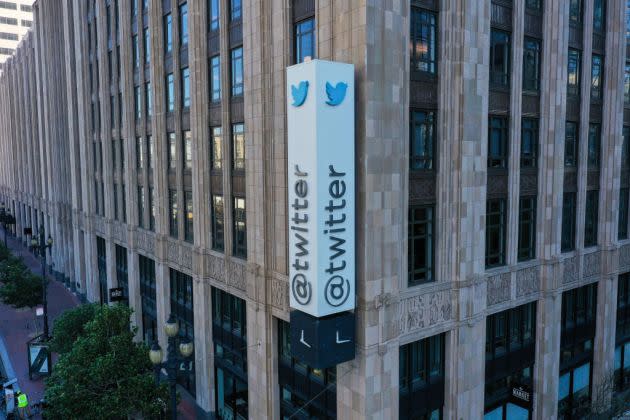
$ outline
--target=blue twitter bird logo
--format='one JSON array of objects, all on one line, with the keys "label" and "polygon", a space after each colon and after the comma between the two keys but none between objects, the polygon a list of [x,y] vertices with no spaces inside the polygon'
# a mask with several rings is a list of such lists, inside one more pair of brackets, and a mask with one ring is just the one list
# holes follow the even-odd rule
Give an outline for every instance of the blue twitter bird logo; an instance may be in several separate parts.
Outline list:
[{"label": "blue twitter bird logo", "polygon": [[302,105],[305,101],[307,97],[309,82],[307,81],[301,81],[298,86],[291,85],[291,91],[293,99],[293,106],[298,107]]},{"label": "blue twitter bird logo", "polygon": [[345,97],[348,85],[343,82],[339,82],[334,88],[328,81],[326,84],[326,93],[329,99],[326,103],[332,106],[336,106],[340,105],[343,101]]}]

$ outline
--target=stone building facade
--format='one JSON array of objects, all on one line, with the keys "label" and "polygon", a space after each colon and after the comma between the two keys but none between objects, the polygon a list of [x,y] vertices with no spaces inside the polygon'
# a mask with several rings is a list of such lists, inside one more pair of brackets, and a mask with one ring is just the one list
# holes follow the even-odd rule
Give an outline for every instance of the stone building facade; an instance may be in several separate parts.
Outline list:
[{"label": "stone building facade", "polygon": [[4,1],[0,2],[0,72],[2,71],[3,63],[15,52],[16,48],[24,35],[28,32],[32,25],[32,6],[33,0],[27,0],[15,1]]},{"label": "stone building facade", "polygon": [[[194,374],[182,376],[179,384],[196,399],[200,416],[223,418],[447,418],[576,418],[592,403],[626,389],[630,380],[630,272],[629,208],[630,68],[624,0],[511,1],[417,0],[385,1],[342,0],[36,0],[33,26],[0,77],[0,197],[17,221],[14,231],[26,241],[22,229],[42,225],[54,239],[50,269],[87,301],[107,303],[108,288],[123,287],[140,340],[166,342],[162,326],[170,312],[178,316],[182,334],[195,341]],[[307,57],[353,63],[356,81],[356,359],[324,371],[311,368],[292,358],[288,342],[288,231],[285,68]]]}]

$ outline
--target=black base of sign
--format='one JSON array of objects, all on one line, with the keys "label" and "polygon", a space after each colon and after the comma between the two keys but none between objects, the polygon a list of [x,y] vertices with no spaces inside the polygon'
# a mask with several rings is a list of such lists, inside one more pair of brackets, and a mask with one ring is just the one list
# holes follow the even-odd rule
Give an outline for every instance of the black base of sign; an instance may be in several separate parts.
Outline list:
[{"label": "black base of sign", "polygon": [[297,310],[293,310],[290,314],[291,351],[293,356],[315,369],[324,369],[354,359],[355,355],[355,315],[351,312],[344,312],[321,318],[317,318]]}]

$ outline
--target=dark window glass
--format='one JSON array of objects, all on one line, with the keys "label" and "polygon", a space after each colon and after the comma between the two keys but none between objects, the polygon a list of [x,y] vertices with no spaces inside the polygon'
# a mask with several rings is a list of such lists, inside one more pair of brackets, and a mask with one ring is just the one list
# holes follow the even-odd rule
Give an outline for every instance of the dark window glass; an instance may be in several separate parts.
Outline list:
[{"label": "dark window glass", "polygon": [[233,220],[234,225],[233,236],[234,245],[233,246],[233,252],[234,256],[242,258],[247,258],[246,216],[245,199],[246,198],[234,197]]},{"label": "dark window glass", "polygon": [[122,219],[123,223],[126,223],[127,221],[126,202],[127,201],[126,194],[126,188],[124,184],[122,186],[122,199],[123,197],[122,204]]},{"label": "dark window glass", "polygon": [[626,106],[630,104],[630,62],[626,62],[624,72],[624,103]]},{"label": "dark window glass", "polygon": [[521,153],[520,160],[522,168],[531,167],[537,167],[538,133],[538,120],[533,118],[522,118],[521,149]]},{"label": "dark window glass", "polygon": [[312,59],[316,58],[315,53],[315,27],[314,29],[315,22],[314,18],[310,18],[297,23],[294,25],[295,43],[295,63],[299,63],[304,62],[307,57]]},{"label": "dark window glass", "polygon": [[418,71],[436,75],[437,69],[437,49],[436,45],[437,21],[437,17],[435,13],[414,7],[411,8],[410,39],[410,45],[411,71]]},{"label": "dark window glass", "polygon": [[571,23],[578,24],[582,24],[582,17],[583,9],[582,0],[569,0],[569,18]]},{"label": "dark window glass", "polygon": [[238,170],[245,170],[245,147],[244,124],[242,123],[237,124],[233,124],[232,128],[233,156],[233,169]]},{"label": "dark window glass", "polygon": [[169,54],[172,50],[172,16],[169,12],[169,14],[165,15],[163,19],[164,21],[164,38],[165,52]]},{"label": "dark window glass", "polygon": [[[179,326],[178,335],[180,340],[186,340],[194,343],[194,315],[193,284],[192,277],[170,268],[170,312],[175,318]],[[177,383],[189,391],[193,395],[195,395],[195,373],[194,358],[192,358],[186,363],[189,370],[178,369]]]},{"label": "dark window glass", "polygon": [[211,130],[211,167],[214,170],[221,170],[222,168],[223,155],[222,150],[222,127],[212,127]]},{"label": "dark window glass", "polygon": [[433,161],[435,146],[435,113],[431,111],[412,111],[410,121],[411,128],[410,133],[410,170],[434,169]]},{"label": "dark window glass", "polygon": [[242,0],[230,0],[230,20],[232,21],[239,20],[241,19],[242,9]]},{"label": "dark window glass", "polygon": [[190,82],[190,71],[188,67],[182,69],[182,89],[181,87],[182,95],[182,108],[189,108],[191,103]]},{"label": "dark window glass", "polygon": [[188,242],[194,242],[193,221],[193,195],[191,190],[184,192],[185,207],[186,215],[185,213],[184,230],[184,239]]},{"label": "dark window glass", "polygon": [[486,267],[488,268],[503,265],[505,264],[505,249],[507,229],[506,228],[506,201],[504,198],[487,200],[486,219]]},{"label": "dark window glass", "polygon": [[128,304],[129,289],[128,286],[128,268],[127,253],[127,249],[119,245],[115,245],[116,269],[117,286],[123,289],[124,302]]},{"label": "dark window glass", "polygon": [[212,102],[219,102],[221,99],[221,75],[220,60],[220,56],[216,55],[210,59],[210,97]]},{"label": "dark window glass", "polygon": [[592,55],[591,80],[591,101],[602,101],[602,88],[603,84],[602,80],[603,68],[603,58],[598,55]]},{"label": "dark window glass", "polygon": [[238,47],[231,51],[231,84],[232,96],[243,96],[243,51],[242,47]]},{"label": "dark window glass", "polygon": [[141,90],[139,86],[135,86],[134,90],[135,96],[135,114],[136,120],[139,120],[142,116],[142,108],[141,101],[142,103],[141,94]]},{"label": "dark window glass", "polygon": [[136,168],[138,169],[142,169],[144,165],[144,147],[143,143],[144,143],[141,137],[137,137],[136,140]]},{"label": "dark window glass", "polygon": [[598,223],[598,214],[599,190],[589,190],[586,194],[585,228],[584,239],[584,246],[588,247],[597,245]]},{"label": "dark window glass", "polygon": [[180,45],[188,45],[188,8],[187,3],[184,3],[179,6],[180,25],[179,29],[180,41]]},{"label": "dark window glass", "polygon": [[148,26],[146,29],[145,27],[143,31],[144,41],[145,62],[145,65],[150,63],[150,34]]},{"label": "dark window glass", "polygon": [[624,126],[622,130],[623,142],[622,142],[621,165],[622,168],[626,168],[630,167],[630,126]]},{"label": "dark window glass", "polygon": [[573,122],[566,122],[565,129],[565,155],[564,159],[565,163],[565,167],[577,167],[578,147],[578,127],[577,123]]},{"label": "dark window glass", "polygon": [[594,5],[593,26],[593,30],[600,33],[604,31],[605,13],[605,0],[594,0]]},{"label": "dark window glass", "polygon": [[175,103],[174,78],[173,73],[169,73],[166,77],[166,90],[165,94],[166,98],[167,112],[173,112],[175,107]]},{"label": "dark window glass", "polygon": [[490,81],[491,85],[505,87],[509,87],[510,73],[510,35],[506,32],[496,30],[492,29],[491,34],[490,57]]},{"label": "dark window glass", "polygon": [[208,0],[208,9],[209,17],[208,15],[209,25],[209,29],[212,31],[218,30],[220,23],[220,17],[219,0]]},{"label": "dark window glass", "polygon": [[577,50],[570,48],[568,54],[568,65],[567,88],[567,95],[570,96],[576,97],[580,95],[580,88],[581,66],[581,52]]},{"label": "dark window glass", "polygon": [[495,168],[507,168],[508,147],[509,127],[508,118],[504,117],[489,117],[489,134],[488,157],[488,167]]},{"label": "dark window glass", "polygon": [[147,117],[151,117],[153,108],[152,107],[152,93],[151,82],[146,82],[145,87],[145,98]]},{"label": "dark window glass", "polygon": [[211,208],[212,214],[212,248],[217,251],[224,252],[224,209],[223,196],[217,195],[213,195],[212,198]]},{"label": "dark window glass", "polygon": [[175,133],[170,132],[172,133],[168,133],[168,168],[173,171],[177,168],[176,148],[176,138]]},{"label": "dark window glass", "polygon": [[169,190],[169,233],[171,237],[178,238],[178,212],[179,214],[178,205],[178,195],[176,190]]},{"label": "dark window glass", "polygon": [[155,275],[155,262],[152,260],[139,254],[139,272],[142,318],[142,331],[145,344],[150,344],[158,339],[157,326],[156,284]]},{"label": "dark window glass", "polygon": [[409,286],[430,282],[434,281],[434,208],[431,206],[418,206],[409,208],[408,241],[408,265],[409,275],[408,282]]},{"label": "dark window glass", "polygon": [[491,315],[486,318],[486,361],[488,361],[507,356],[512,352],[518,351],[525,346],[533,345],[535,341],[536,302],[533,302]]},{"label": "dark window glass", "polygon": [[526,0],[526,2],[525,7],[530,10],[538,12],[542,10],[542,0]]},{"label": "dark window glass", "polygon": [[618,239],[622,240],[624,239],[628,239],[628,230],[629,216],[628,212],[629,208],[628,202],[630,198],[629,195],[629,188],[620,188],[619,208],[618,231]]},{"label": "dark window glass", "polygon": [[118,210],[119,203],[118,194],[118,186],[115,182],[113,185],[113,198],[114,216],[114,220],[118,220],[119,215]]},{"label": "dark window glass", "polygon": [[149,230],[154,231],[155,231],[155,191],[153,187],[149,187]]},{"label": "dark window glass", "polygon": [[140,227],[144,227],[144,187],[140,186],[138,186],[137,196],[138,202],[138,207],[137,205],[138,213],[138,226]]},{"label": "dark window glass", "polygon": [[601,129],[599,124],[590,124],[589,127],[588,150],[588,155],[587,159],[588,165],[588,169],[595,169],[599,168],[600,163],[601,133]]},{"label": "dark window glass", "polygon": [[523,70],[523,89],[529,91],[538,91],[540,86],[540,61],[541,45],[539,40],[526,37],[524,41]]},{"label": "dark window glass", "polygon": [[192,171],[192,138],[191,131],[187,130],[183,132],[183,142],[184,164],[184,171]]},{"label": "dark window glass", "polygon": [[535,258],[536,230],[536,197],[521,197],[519,203],[519,222],[518,245],[518,262],[529,260]]},{"label": "dark window glass", "polygon": [[576,202],[576,194],[573,192],[566,192],[563,196],[562,224],[561,247],[561,252],[567,252],[573,250],[575,246]]}]

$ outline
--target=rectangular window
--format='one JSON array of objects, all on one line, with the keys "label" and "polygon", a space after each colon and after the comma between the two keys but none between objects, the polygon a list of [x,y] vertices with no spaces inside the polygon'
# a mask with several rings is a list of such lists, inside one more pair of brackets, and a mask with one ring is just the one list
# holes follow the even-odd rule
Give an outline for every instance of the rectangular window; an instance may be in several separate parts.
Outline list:
[{"label": "rectangular window", "polygon": [[230,20],[232,21],[239,20],[241,19],[242,9],[242,0],[230,0]]},{"label": "rectangular window", "polygon": [[578,151],[578,124],[574,122],[566,122],[565,127],[565,155],[564,159],[565,163],[565,167],[577,167]]},{"label": "rectangular window", "polygon": [[168,169],[174,171],[176,168],[177,159],[176,156],[176,138],[175,133],[171,132],[172,133],[168,133]]},{"label": "rectangular window", "polygon": [[192,170],[192,140],[191,131],[188,130],[183,132],[183,141],[184,149],[183,147],[184,155],[184,169],[188,171]]},{"label": "rectangular window", "polygon": [[219,29],[220,21],[220,15],[219,0],[208,0],[208,13],[209,27],[210,31],[215,31]]},{"label": "rectangular window", "polygon": [[152,93],[151,82],[146,82],[145,87],[145,96],[146,94],[145,100],[146,106],[147,118],[152,116],[153,107],[152,106]]},{"label": "rectangular window", "polygon": [[410,170],[434,169],[433,162],[435,143],[435,113],[432,111],[412,111],[410,121]]},{"label": "rectangular window", "polygon": [[247,248],[246,225],[246,215],[245,198],[238,197],[234,197],[233,220],[234,225],[233,236],[233,255],[242,258],[247,258]]},{"label": "rectangular window", "polygon": [[582,21],[582,17],[583,9],[582,0],[569,0],[569,17],[570,23],[575,24],[580,24],[581,26]]},{"label": "rectangular window", "polygon": [[188,45],[188,8],[187,3],[184,3],[179,6],[180,24],[180,45]]},{"label": "rectangular window", "polygon": [[222,152],[222,127],[214,127],[210,129],[212,134],[211,139],[212,142],[211,147],[211,168],[214,170],[221,170],[222,168],[223,153]]},{"label": "rectangular window", "polygon": [[112,95],[110,95],[110,108],[109,106],[110,114],[110,128],[112,128],[113,129],[115,125],[115,113],[114,100],[114,96]]},{"label": "rectangular window", "polygon": [[598,225],[598,214],[599,190],[589,190],[586,194],[585,224],[584,241],[584,246],[589,247],[597,245]]},{"label": "rectangular window", "polygon": [[154,156],[155,158],[154,151],[154,144],[153,139],[151,135],[147,135],[147,142],[148,162],[148,167],[153,170],[155,161]]},{"label": "rectangular window", "polygon": [[562,224],[561,247],[561,251],[564,252],[572,251],[575,246],[575,236],[576,214],[576,192],[565,192],[563,196]]},{"label": "rectangular window", "polygon": [[589,170],[598,169],[600,165],[601,134],[601,129],[599,124],[589,124],[588,151],[588,158],[587,156],[588,168]]},{"label": "rectangular window", "polygon": [[591,77],[591,101],[595,101],[598,102],[602,100],[602,90],[603,82],[602,84],[603,64],[603,60],[602,56],[593,54],[592,58]]},{"label": "rectangular window", "polygon": [[122,219],[123,223],[127,223],[127,219],[126,204],[127,200],[126,193],[126,188],[124,184],[122,184]]},{"label": "rectangular window", "polygon": [[118,245],[115,245],[116,267],[116,272],[117,286],[123,289],[123,296],[125,299],[125,303],[128,304],[129,291],[128,290],[128,268],[127,253],[127,249]]},{"label": "rectangular window", "polygon": [[136,86],[134,87],[135,105],[135,114],[136,120],[139,120],[142,116],[142,108],[141,101],[142,103],[141,95],[141,91],[140,86]]},{"label": "rectangular window", "polygon": [[510,37],[509,33],[493,29],[491,31],[490,60],[490,81],[491,85],[507,88],[509,87],[510,74]]},{"label": "rectangular window", "polygon": [[141,137],[137,137],[136,140],[136,167],[137,169],[141,169],[143,168],[144,158],[144,153],[143,142]]},{"label": "rectangular window", "polygon": [[488,168],[507,168],[509,128],[508,117],[503,117],[491,116],[489,119],[489,133],[488,156]]},{"label": "rectangular window", "polygon": [[[170,268],[170,312],[174,317],[179,326],[178,335],[180,339],[185,341],[194,342],[194,327],[193,282],[192,277]],[[194,396],[195,394],[195,373],[194,358],[186,362],[190,370],[183,371],[177,368],[177,383],[187,390]]]},{"label": "rectangular window", "polygon": [[221,98],[221,79],[220,56],[218,55],[210,58],[210,97],[212,102],[220,102]]},{"label": "rectangular window", "polygon": [[150,39],[149,28],[147,27],[143,29],[144,42],[145,64],[145,65],[149,64],[151,55],[150,52]]},{"label": "rectangular window", "polygon": [[505,249],[507,229],[506,228],[506,198],[487,200],[486,219],[486,268],[505,265]]},{"label": "rectangular window", "polygon": [[184,226],[184,239],[188,242],[193,243],[194,239],[193,224],[193,198],[192,191],[184,191],[185,208],[186,214]]},{"label": "rectangular window", "polygon": [[242,47],[238,47],[231,51],[231,84],[232,96],[243,96],[243,51]]},{"label": "rectangular window", "polygon": [[624,73],[624,105],[626,106],[630,105],[630,62],[626,62],[625,64]]},{"label": "rectangular window", "polygon": [[569,48],[568,57],[568,65],[567,88],[567,96],[578,97],[580,94],[580,88],[581,66],[581,51]]},{"label": "rectangular window", "polygon": [[300,63],[304,62],[306,58],[315,59],[315,18],[310,18],[297,23],[294,25],[295,43],[295,63]]},{"label": "rectangular window", "polygon": [[594,6],[593,25],[593,29],[595,32],[602,33],[604,32],[605,20],[605,0],[594,0]]},{"label": "rectangular window", "polygon": [[118,186],[115,182],[113,185],[113,198],[114,216],[114,220],[118,220],[119,215],[118,210],[118,201],[119,203],[118,196]]},{"label": "rectangular window", "polygon": [[190,94],[190,72],[188,67],[182,69],[182,86],[181,90],[182,94],[182,108],[189,108],[191,99]]},{"label": "rectangular window", "polygon": [[536,197],[521,197],[519,201],[519,222],[518,245],[518,262],[534,259],[535,257],[536,233]]},{"label": "rectangular window", "polygon": [[170,53],[172,50],[172,15],[169,13],[163,17],[164,23],[164,37],[165,53]]},{"label": "rectangular window", "polygon": [[540,82],[540,64],[541,44],[539,40],[532,38],[525,37],[524,42],[523,69],[523,90],[539,92]]},{"label": "rectangular window", "polygon": [[434,206],[417,206],[409,208],[408,235],[408,285],[411,286],[435,281],[434,276]]},{"label": "rectangular window", "polygon": [[149,187],[149,220],[149,230],[154,231],[155,231],[155,192],[153,187]]},{"label": "rectangular window", "polygon": [[533,168],[537,166],[538,131],[538,120],[534,118],[522,118],[521,147],[521,154],[520,158],[521,168]]},{"label": "rectangular window", "polygon": [[138,226],[140,227],[144,227],[144,189],[142,186],[138,186],[138,190],[137,194],[138,204],[137,208],[138,210]]},{"label": "rectangular window", "polygon": [[174,238],[178,238],[178,195],[176,190],[169,190],[169,232],[170,236]]},{"label": "rectangular window", "polygon": [[151,344],[158,339],[157,324],[157,317],[155,267],[154,261],[139,254],[139,272],[142,318],[142,331],[145,344]]},{"label": "rectangular window", "polygon": [[621,165],[622,168],[630,168],[630,126],[623,126],[622,131],[622,136],[623,138],[622,142]]},{"label": "rectangular window", "polygon": [[238,170],[245,170],[245,148],[244,125],[242,122],[237,124],[233,124],[232,129],[233,151],[233,169]]},{"label": "rectangular window", "polygon": [[223,196],[217,195],[212,195],[212,204],[211,208],[212,214],[212,248],[217,251],[224,252],[224,209]]},{"label": "rectangular window", "polygon": [[630,198],[628,188],[620,188],[619,208],[618,231],[618,239],[623,240],[628,239],[629,207],[628,202]]},{"label": "rectangular window", "polygon": [[436,44],[437,36],[437,14],[420,8],[412,7],[411,10],[410,35],[410,55],[411,63],[410,67],[411,71],[418,71],[430,74],[436,74],[437,70],[437,48]]},{"label": "rectangular window", "polygon": [[174,112],[175,102],[174,79],[173,73],[169,73],[166,77],[166,102],[167,112]]},{"label": "rectangular window", "polygon": [[0,8],[11,10],[17,10],[17,6],[16,3],[12,2],[0,1]]}]

